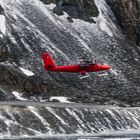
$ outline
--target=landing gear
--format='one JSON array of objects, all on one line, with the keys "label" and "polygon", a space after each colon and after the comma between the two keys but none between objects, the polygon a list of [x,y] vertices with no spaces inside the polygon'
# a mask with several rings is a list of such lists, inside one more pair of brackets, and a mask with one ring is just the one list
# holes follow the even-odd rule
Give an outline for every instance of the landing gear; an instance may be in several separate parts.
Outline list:
[{"label": "landing gear", "polygon": [[82,75],[77,76],[80,78],[78,79],[83,79],[89,77],[90,75],[89,74],[85,72],[83,75],[83,73],[79,73]]}]

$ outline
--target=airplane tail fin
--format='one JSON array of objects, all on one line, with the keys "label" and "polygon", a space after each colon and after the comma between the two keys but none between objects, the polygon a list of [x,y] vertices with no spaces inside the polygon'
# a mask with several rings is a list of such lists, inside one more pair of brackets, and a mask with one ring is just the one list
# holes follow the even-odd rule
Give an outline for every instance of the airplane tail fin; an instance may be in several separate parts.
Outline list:
[{"label": "airplane tail fin", "polygon": [[52,58],[50,54],[45,52],[42,54],[42,58],[44,63],[44,67],[46,70],[50,70],[50,69],[55,67],[56,66],[55,63]]}]

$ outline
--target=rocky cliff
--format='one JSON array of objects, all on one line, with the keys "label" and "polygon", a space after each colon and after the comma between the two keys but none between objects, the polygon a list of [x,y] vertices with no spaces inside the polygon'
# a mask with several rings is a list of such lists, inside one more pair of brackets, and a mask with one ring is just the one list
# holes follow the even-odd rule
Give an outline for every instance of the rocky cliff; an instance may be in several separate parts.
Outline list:
[{"label": "rocky cliff", "polygon": [[[84,108],[82,109],[73,108],[75,109],[60,108],[56,105],[54,109],[50,108],[28,107],[21,108],[5,107],[0,107],[0,120],[1,122],[0,135],[16,136],[31,135],[33,136],[47,134],[52,134],[91,133],[97,133],[101,132],[122,130],[126,131],[132,129],[139,129],[140,125],[139,116],[139,109],[127,109],[128,106],[140,106],[140,69],[139,64],[140,58],[139,47],[135,42],[139,43],[138,34],[137,30],[139,25],[137,20],[139,15],[136,2],[131,1],[87,0],[59,0],[47,0],[45,4],[38,0],[0,0],[0,76],[0,100],[9,101],[22,100],[27,101],[52,101],[53,99],[58,102],[68,102],[72,105],[75,103],[89,103],[93,105],[107,105],[122,106],[125,108],[114,110],[116,109],[106,108],[101,109],[97,106],[92,110]],[[112,70],[104,72],[94,73],[90,73],[88,78],[82,79],[79,78],[79,73],[74,74],[68,73],[56,73],[45,71],[42,62],[41,54],[45,51],[49,51],[57,65],[66,65],[78,63],[78,58],[82,56],[88,59],[93,59],[105,64],[111,65]]]},{"label": "rocky cliff", "polygon": [[[104,0],[100,1],[94,0],[96,1],[47,1],[48,6],[38,1],[37,2],[30,0],[28,3],[21,0],[12,3],[8,0],[1,3],[2,10],[1,15],[3,18],[3,26],[7,29],[2,30],[0,54],[1,62],[8,62],[31,71],[38,77],[52,86],[52,88],[60,88],[62,92],[56,92],[56,90],[52,90],[53,95],[64,95],[63,89],[70,87],[66,95],[72,96],[72,100],[82,102],[91,102],[95,104],[105,104],[106,102],[110,103],[110,99],[112,100],[111,104],[115,103],[120,104],[135,104],[135,98],[139,99],[139,76],[138,78],[139,73],[138,60],[139,62],[138,48],[134,45],[132,46],[133,42],[124,37],[117,22],[113,14],[110,8]],[[93,57],[98,59],[103,63],[111,64],[114,72],[107,72],[108,77],[97,76],[103,73],[91,74],[90,78],[82,80],[78,79],[78,74],[58,73],[45,72],[41,60],[41,53],[45,50],[50,51],[57,64],[62,64],[63,65],[73,63],[77,63],[78,57],[84,56],[88,59]],[[25,77],[25,79],[28,79],[31,86],[26,86],[32,88],[27,91],[23,89],[27,89],[18,85],[25,85],[24,80],[18,83],[16,87],[19,87],[24,93],[31,94],[42,93],[40,92],[47,93],[44,87],[38,89],[36,85],[42,85],[42,83],[31,84],[31,80]],[[63,15],[59,14],[54,11],[57,6],[62,8]],[[15,79],[22,79],[15,74]],[[93,23],[87,21],[89,19],[93,19]],[[135,92],[133,100],[132,99],[132,92]],[[72,23],[67,19],[72,18]],[[8,82],[10,78],[7,77]],[[20,6],[20,9],[17,7]],[[11,89],[11,91],[15,89]]]},{"label": "rocky cliff", "polygon": [[90,17],[97,17],[99,13],[97,6],[95,4],[94,0],[79,0],[81,1],[77,0],[42,0],[45,4],[49,4],[53,3],[57,5],[56,6],[53,10],[54,12],[55,13],[59,15],[63,15],[64,13],[62,12],[66,12],[69,15],[68,20],[70,20],[72,23],[72,18],[77,18],[93,23],[91,22],[96,22]]},{"label": "rocky cliff", "polygon": [[122,28],[124,33],[125,34],[131,39],[136,42],[137,45],[139,45],[140,41],[140,1],[138,0],[115,0],[117,1],[106,0],[108,4],[109,4],[115,15],[118,21],[118,22]]},{"label": "rocky cliff", "polygon": [[[131,39],[136,42],[137,45],[139,45],[140,39],[140,1],[138,0],[132,1],[134,0],[118,0],[114,1],[110,0],[106,0],[106,1],[110,6],[110,7],[114,13],[115,17],[116,16],[118,24],[120,25],[122,29],[124,34],[125,34]],[[69,0],[58,0],[60,1],[52,0],[42,0],[45,4],[49,4],[52,3],[56,4],[56,7],[54,8],[54,12],[59,15],[62,15],[64,10],[66,12],[71,16],[68,18],[72,23],[72,19],[70,18],[79,18],[89,22],[96,22],[91,18],[98,16],[99,12],[95,4],[94,0],[80,0],[82,1],[73,0],[67,1]]]}]

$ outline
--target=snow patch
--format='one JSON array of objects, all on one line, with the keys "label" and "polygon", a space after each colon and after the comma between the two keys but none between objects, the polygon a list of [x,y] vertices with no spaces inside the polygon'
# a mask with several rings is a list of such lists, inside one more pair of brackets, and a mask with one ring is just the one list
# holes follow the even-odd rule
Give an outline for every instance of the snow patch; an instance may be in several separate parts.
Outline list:
[{"label": "snow patch", "polygon": [[41,1],[40,3],[37,1],[33,1],[35,2],[31,4],[37,7],[50,19],[54,25],[57,25],[57,23],[55,19],[52,15],[51,13]]},{"label": "snow patch", "polygon": [[28,70],[21,67],[19,67],[22,72],[26,75],[29,76],[33,76],[34,74],[34,73]]},{"label": "snow patch", "polygon": [[69,14],[65,12],[62,13],[64,14],[59,16],[59,17],[64,20],[67,21],[67,17],[69,17]]},{"label": "snow patch", "polygon": [[51,134],[50,124],[41,116],[38,110],[39,109],[34,108],[36,107],[28,106],[28,110],[29,108],[30,110],[42,123],[49,131],[48,130],[48,134]]},{"label": "snow patch", "polygon": [[12,93],[17,99],[22,100],[28,100],[22,97],[22,93],[21,93],[14,91]]},{"label": "snow patch", "polygon": [[96,18],[97,17],[92,18],[98,23],[101,30],[106,32],[109,36],[113,36],[113,34],[110,28],[109,27],[110,23],[111,24],[108,20],[107,22],[107,18],[105,17],[103,12],[107,12],[106,5],[104,4],[106,4],[104,0],[95,0],[95,3],[98,8],[99,12],[99,16]]},{"label": "snow patch", "polygon": [[29,44],[25,42],[23,38],[20,39],[21,41],[24,45],[28,51],[33,52],[31,49]]},{"label": "snow patch", "polygon": [[67,108],[65,109],[71,116],[75,117],[74,118],[78,123],[77,124],[79,128],[78,127],[77,132],[79,134],[83,134],[84,132],[83,133],[83,128],[87,129],[86,128],[86,127],[83,121],[83,119],[82,121],[76,113],[78,111],[73,109],[72,110]]},{"label": "snow patch", "polygon": [[54,109],[47,107],[46,109],[58,119],[62,124],[67,125],[67,124],[62,118],[58,116],[54,110]]},{"label": "snow patch", "polygon": [[1,33],[5,35],[6,33],[6,27],[5,22],[6,20],[4,15],[0,15],[0,31],[3,32]]},{"label": "snow patch", "polygon": [[[94,28],[94,31],[95,29],[94,27],[96,26],[93,24],[91,24],[80,19],[73,19],[72,18],[73,22],[72,24],[68,22],[67,18],[70,17],[68,14],[69,13],[63,12],[64,14],[60,16],[59,17],[61,21],[62,22],[58,21],[56,22],[59,23],[60,26],[58,27],[62,26],[60,27],[63,28],[63,29],[68,31],[72,36],[78,40],[79,44],[81,44],[85,50],[90,51],[88,52],[92,52],[91,48],[90,48],[86,42],[83,40],[87,38],[85,36],[82,38],[77,34],[70,30],[72,27],[75,31],[76,26],[78,31],[81,30],[83,31],[83,28],[86,27],[90,27]],[[80,30],[80,26],[82,27]]]},{"label": "snow patch", "polygon": [[49,10],[53,10],[56,6],[56,4],[50,3],[52,4],[47,4],[46,6]]},{"label": "snow patch", "polygon": [[112,71],[110,72],[116,76],[118,75],[118,74],[117,70],[110,69],[112,70],[109,71]]},{"label": "snow patch", "polygon": [[50,101],[54,100],[58,100],[59,102],[66,103],[70,103],[67,98],[68,97],[56,96],[52,96],[51,98],[50,96]]},{"label": "snow patch", "polygon": [[100,77],[107,76],[109,74],[106,73],[101,74],[97,75]]}]

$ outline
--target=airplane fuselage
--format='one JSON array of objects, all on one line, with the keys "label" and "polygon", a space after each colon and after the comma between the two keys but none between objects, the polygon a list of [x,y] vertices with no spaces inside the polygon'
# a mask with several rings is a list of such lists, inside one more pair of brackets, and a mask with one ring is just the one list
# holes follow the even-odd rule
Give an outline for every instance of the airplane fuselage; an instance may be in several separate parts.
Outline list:
[{"label": "airplane fuselage", "polygon": [[73,64],[75,65],[61,66],[57,66],[51,67],[49,68],[48,66],[47,70],[52,71],[67,72],[77,73],[80,72],[93,72],[106,70],[110,69],[110,66],[106,65],[96,64],[92,64],[89,66],[80,66],[80,64]]},{"label": "airplane fuselage", "polygon": [[96,63],[94,65],[94,63],[82,65],[80,64],[75,64],[63,66],[60,66],[56,65],[51,56],[49,53],[43,53],[42,56],[43,62],[44,60],[44,65],[45,69],[49,71],[62,72],[68,72],[75,73],[79,73],[83,75],[85,75],[87,71],[88,72],[94,72],[108,70],[111,68],[109,65],[103,65]]}]

